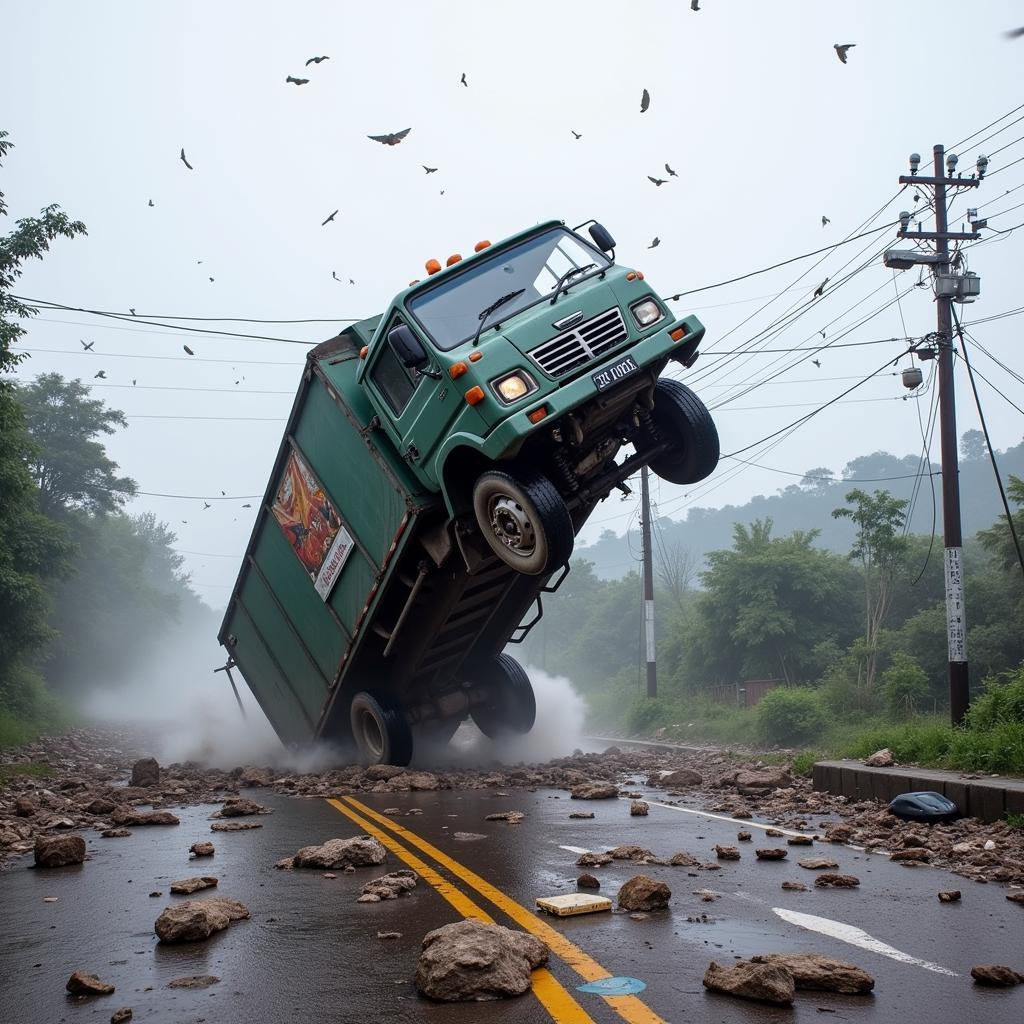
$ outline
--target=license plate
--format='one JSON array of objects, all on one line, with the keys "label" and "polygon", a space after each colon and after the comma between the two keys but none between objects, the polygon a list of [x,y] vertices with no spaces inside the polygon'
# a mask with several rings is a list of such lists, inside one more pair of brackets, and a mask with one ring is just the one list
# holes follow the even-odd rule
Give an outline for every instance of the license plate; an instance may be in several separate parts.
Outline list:
[{"label": "license plate", "polygon": [[638,370],[638,365],[632,356],[625,356],[613,364],[600,371],[592,374],[592,379],[599,393],[607,389]]}]

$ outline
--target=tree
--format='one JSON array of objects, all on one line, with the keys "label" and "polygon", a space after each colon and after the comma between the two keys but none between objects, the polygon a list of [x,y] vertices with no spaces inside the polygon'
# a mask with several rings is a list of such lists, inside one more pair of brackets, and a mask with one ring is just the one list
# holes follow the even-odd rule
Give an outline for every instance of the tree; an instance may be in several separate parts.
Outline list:
[{"label": "tree", "polygon": [[89,389],[79,380],[66,380],[56,372],[39,375],[31,384],[18,386],[18,393],[29,435],[35,444],[35,451],[29,456],[28,465],[39,492],[40,510],[53,518],[70,509],[102,514],[117,510],[138,491],[134,480],[116,475],[117,465],[107,455],[99,436],[113,434],[118,426],[127,427],[127,420],[121,411],[107,407],[102,400],[91,398]]},{"label": "tree", "polygon": [[973,429],[964,432],[960,440],[960,449],[961,457],[966,461],[986,458],[987,453],[987,446],[984,435],[981,431]]},{"label": "tree", "polygon": [[697,561],[691,550],[684,548],[676,541],[662,541],[658,547],[657,577],[672,599],[677,608],[681,608],[690,592],[697,567]]},{"label": "tree", "polygon": [[863,573],[865,609],[865,686],[870,690],[873,686],[876,673],[879,635],[886,622],[893,596],[896,577],[902,566],[907,543],[902,531],[908,500],[894,498],[888,491],[877,490],[871,495],[860,489],[854,489],[846,494],[846,502],[854,508],[844,507],[833,510],[832,517],[851,519],[857,527],[855,541],[849,557],[860,562]]}]

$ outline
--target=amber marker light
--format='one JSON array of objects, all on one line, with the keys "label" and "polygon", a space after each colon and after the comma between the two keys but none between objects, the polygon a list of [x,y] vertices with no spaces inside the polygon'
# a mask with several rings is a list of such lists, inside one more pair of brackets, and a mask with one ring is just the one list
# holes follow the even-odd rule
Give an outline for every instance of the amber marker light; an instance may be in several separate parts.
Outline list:
[{"label": "amber marker light", "polygon": [[638,274],[634,271],[629,271],[625,276],[627,281],[633,281],[638,278]]},{"label": "amber marker light", "polygon": [[471,362],[479,361],[482,357],[483,353],[479,351],[475,351],[470,354],[469,358]]},{"label": "amber marker light", "polygon": [[674,342],[678,342],[685,336],[686,332],[685,326],[680,326],[671,331],[669,335]]},{"label": "amber marker light", "polygon": [[446,266],[450,267],[462,260],[461,254],[456,253],[449,256],[447,260]]},{"label": "amber marker light", "polygon": [[482,401],[485,396],[485,394],[481,386],[475,386],[465,393],[465,399],[468,404],[475,405]]},{"label": "amber marker light", "polygon": [[491,242],[488,240],[481,240],[476,243],[474,247],[474,252],[478,253],[491,246]]},{"label": "amber marker light", "polygon": [[530,422],[535,424],[541,421],[549,414],[546,406],[542,406],[528,413],[527,417]]},{"label": "amber marker light", "polygon": [[368,353],[368,346],[364,345],[360,350],[359,354],[359,358],[362,360],[366,358]]},{"label": "amber marker light", "polygon": [[430,259],[426,261],[425,266],[428,275],[434,275],[442,269],[440,262],[435,259]]},{"label": "amber marker light", "polygon": [[464,374],[468,371],[468,367],[465,362],[460,361],[453,364],[449,367],[449,374],[452,379],[456,379]]}]

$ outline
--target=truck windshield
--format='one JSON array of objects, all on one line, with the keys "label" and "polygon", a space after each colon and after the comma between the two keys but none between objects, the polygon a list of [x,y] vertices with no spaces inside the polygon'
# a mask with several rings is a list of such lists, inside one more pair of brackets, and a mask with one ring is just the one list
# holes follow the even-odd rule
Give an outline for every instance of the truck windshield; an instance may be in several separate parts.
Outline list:
[{"label": "truck windshield", "polygon": [[[441,350],[449,350],[474,337],[479,326],[479,312],[504,295],[522,289],[522,293],[495,313],[487,327],[500,322],[552,294],[559,281],[568,271],[593,265],[592,273],[598,273],[610,265],[607,259],[566,230],[558,228],[540,234],[471,267],[410,300],[409,309]],[[582,279],[581,275],[570,280],[570,286]]]}]

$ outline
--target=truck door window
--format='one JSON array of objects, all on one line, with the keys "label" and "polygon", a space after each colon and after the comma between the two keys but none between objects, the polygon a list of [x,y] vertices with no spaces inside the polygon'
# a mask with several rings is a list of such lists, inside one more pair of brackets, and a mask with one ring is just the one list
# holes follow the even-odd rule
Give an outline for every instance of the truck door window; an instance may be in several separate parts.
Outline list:
[{"label": "truck door window", "polygon": [[385,335],[380,344],[379,349],[370,372],[371,379],[396,416],[401,415],[415,391],[416,384],[408,371],[403,367],[387,342]]}]

